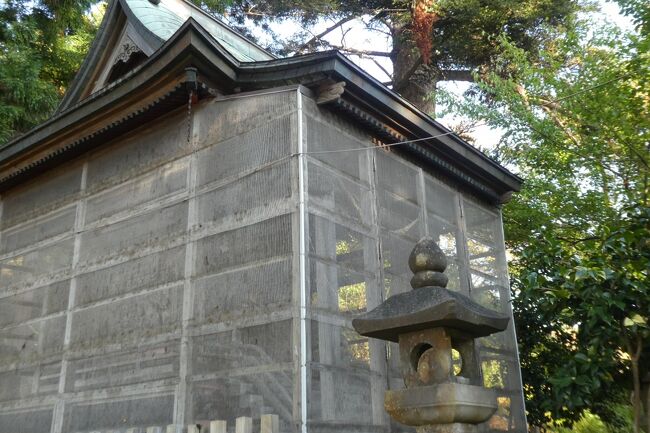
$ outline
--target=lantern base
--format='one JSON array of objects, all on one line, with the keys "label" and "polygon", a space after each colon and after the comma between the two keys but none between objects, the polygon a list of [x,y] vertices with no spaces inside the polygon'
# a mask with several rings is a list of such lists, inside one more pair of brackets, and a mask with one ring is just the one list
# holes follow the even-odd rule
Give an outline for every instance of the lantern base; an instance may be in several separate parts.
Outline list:
[{"label": "lantern base", "polygon": [[[467,433],[474,432],[469,427],[486,421],[493,415],[497,408],[495,391],[478,386],[449,382],[429,386],[415,387],[399,390],[388,390],[385,395],[385,410],[396,420],[406,425],[415,426],[440,427],[443,429],[426,430],[421,432]],[[452,425],[456,424],[469,425],[466,427]],[[441,425],[447,425],[444,429]]]},{"label": "lantern base", "polygon": [[478,433],[478,427],[477,425],[462,423],[453,423],[451,424],[445,424],[431,425],[416,427],[416,432],[419,433]]}]

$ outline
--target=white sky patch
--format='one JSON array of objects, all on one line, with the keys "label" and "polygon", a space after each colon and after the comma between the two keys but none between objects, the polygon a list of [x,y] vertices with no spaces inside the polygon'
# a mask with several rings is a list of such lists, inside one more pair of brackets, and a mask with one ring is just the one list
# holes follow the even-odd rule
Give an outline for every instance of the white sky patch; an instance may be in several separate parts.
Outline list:
[{"label": "white sky patch", "polygon": [[622,14],[619,6],[617,3],[610,1],[604,1],[600,0],[599,4],[601,11],[594,14],[595,18],[605,23],[616,26],[626,31],[634,31],[634,24],[630,18]]},{"label": "white sky patch", "polygon": [[[387,52],[391,51],[391,40],[389,36],[378,31],[367,29],[365,25],[361,20],[369,17],[364,17],[360,19],[351,21],[323,37],[325,41],[334,46],[345,46],[352,49],[365,51],[370,50]],[[392,68],[392,62],[386,57],[375,57],[345,54],[363,69],[375,78],[384,83],[391,80]],[[270,29],[282,38],[288,38],[299,32],[305,32],[312,37],[319,34],[336,23],[335,19],[322,20],[312,27],[306,28],[292,20],[286,20],[276,23],[271,23]],[[261,46],[269,45],[273,42],[268,35],[258,28],[254,28],[254,34]]]}]

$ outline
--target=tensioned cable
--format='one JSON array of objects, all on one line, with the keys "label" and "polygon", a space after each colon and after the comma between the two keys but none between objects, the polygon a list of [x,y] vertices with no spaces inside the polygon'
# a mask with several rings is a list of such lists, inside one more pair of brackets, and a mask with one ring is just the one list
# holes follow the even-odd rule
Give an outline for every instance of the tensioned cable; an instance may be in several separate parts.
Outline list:
[{"label": "tensioned cable", "polygon": [[631,74],[624,74],[604,82],[600,83],[565,96],[558,98],[554,100],[550,101],[551,104],[556,103],[568,99],[572,97],[606,85],[631,76]]},{"label": "tensioned cable", "polygon": [[[429,140],[449,135],[456,134],[453,130],[448,132],[436,135],[419,138],[418,139],[408,140],[392,143],[379,145],[347,149],[316,151],[297,153],[290,154],[291,156],[320,154],[337,153],[382,149],[395,146]],[[487,125],[487,123],[481,123],[479,124],[473,126],[478,127]]]},{"label": "tensioned cable", "polygon": [[[298,153],[291,154],[290,156],[319,154],[338,153],[381,149],[406,144],[433,139],[457,133],[450,131],[445,133],[416,139],[381,145],[348,149],[318,151]],[[573,97],[578,95],[607,85],[622,79],[628,78],[631,74],[625,74],[606,81],[556,99],[551,101],[551,103],[556,103]],[[474,127],[487,126],[487,122],[476,124]]]}]

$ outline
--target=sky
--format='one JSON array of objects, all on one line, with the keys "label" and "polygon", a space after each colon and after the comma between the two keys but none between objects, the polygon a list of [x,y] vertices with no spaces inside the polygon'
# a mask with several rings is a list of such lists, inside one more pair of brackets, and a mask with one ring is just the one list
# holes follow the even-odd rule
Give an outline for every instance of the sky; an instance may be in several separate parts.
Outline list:
[{"label": "sky", "polygon": [[[363,50],[390,51],[391,42],[388,36],[376,31],[367,30],[361,21],[353,21],[323,38],[333,45],[342,45],[342,40],[347,47]],[[615,2],[599,0],[600,12],[592,15],[592,19],[609,24],[613,24],[624,29],[633,30],[633,25],[630,19],[622,15],[618,6]],[[382,82],[390,81],[390,77],[384,71],[392,72],[392,67],[390,59],[379,57],[372,59],[351,55],[347,56],[376,79]],[[497,144],[503,132],[484,126],[480,126],[473,131],[472,135],[475,139],[475,143],[483,148],[491,148]],[[273,30],[283,37],[288,37],[297,32],[303,30],[299,25],[292,22],[286,22],[281,24],[272,26]],[[448,91],[461,96],[468,87],[470,83],[463,82],[448,82],[440,84]],[[448,127],[463,120],[456,116],[449,115],[435,119]],[[310,29],[313,35],[322,32],[335,22],[325,20]],[[268,36],[260,32],[255,35],[262,44],[269,43]]]}]

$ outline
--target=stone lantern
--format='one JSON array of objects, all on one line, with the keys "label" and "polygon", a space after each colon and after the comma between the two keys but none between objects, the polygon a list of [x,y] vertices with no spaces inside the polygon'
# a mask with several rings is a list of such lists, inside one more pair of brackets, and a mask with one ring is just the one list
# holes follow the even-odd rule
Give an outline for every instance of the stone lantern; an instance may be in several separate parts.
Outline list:
[{"label": "stone lantern", "polygon": [[464,295],[446,289],[448,278],[443,273],[447,265],[446,257],[433,239],[424,237],[414,248],[409,258],[409,266],[414,274],[411,280],[413,290],[390,297],[376,308],[353,321],[353,326],[361,335],[399,343],[400,367],[406,388],[401,390],[388,390],[385,395],[384,408],[396,420],[404,424],[417,427],[418,433],[467,433],[477,431],[477,424],[487,421],[497,409],[496,392],[484,387],[475,339],[505,330],[508,324],[509,318],[477,304]]}]

